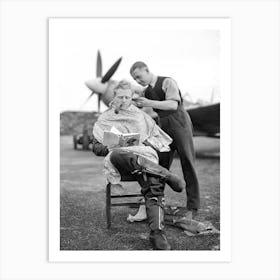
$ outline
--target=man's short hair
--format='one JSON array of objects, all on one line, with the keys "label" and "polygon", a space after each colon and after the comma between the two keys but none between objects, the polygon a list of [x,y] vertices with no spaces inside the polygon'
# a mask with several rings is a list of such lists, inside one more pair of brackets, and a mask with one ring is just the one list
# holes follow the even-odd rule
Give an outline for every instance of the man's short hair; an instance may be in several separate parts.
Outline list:
[{"label": "man's short hair", "polygon": [[114,89],[114,95],[116,95],[117,91],[121,89],[124,90],[128,89],[131,90],[131,94],[132,93],[131,86],[130,82],[126,80],[121,80]]},{"label": "man's short hair", "polygon": [[147,71],[149,71],[148,67],[145,63],[141,61],[139,61],[135,62],[131,67],[130,70],[130,74],[132,74],[135,69],[139,68],[139,69],[143,68],[147,68]]}]

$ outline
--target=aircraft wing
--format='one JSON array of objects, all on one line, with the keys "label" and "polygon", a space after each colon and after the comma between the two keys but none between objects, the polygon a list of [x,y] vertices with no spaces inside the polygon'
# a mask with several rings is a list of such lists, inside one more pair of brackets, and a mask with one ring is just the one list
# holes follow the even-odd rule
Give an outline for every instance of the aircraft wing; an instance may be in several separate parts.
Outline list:
[{"label": "aircraft wing", "polygon": [[216,103],[218,104],[213,104],[199,107],[195,108],[187,109],[187,111],[189,114],[192,121],[194,132],[194,136],[201,136],[216,137],[220,137],[220,103]]}]

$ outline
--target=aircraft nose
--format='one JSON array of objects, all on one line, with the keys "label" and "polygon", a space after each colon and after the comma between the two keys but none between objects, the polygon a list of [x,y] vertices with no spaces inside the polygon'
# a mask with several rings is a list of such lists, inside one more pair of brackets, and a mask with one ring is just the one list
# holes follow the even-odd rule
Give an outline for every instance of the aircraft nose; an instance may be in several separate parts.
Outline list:
[{"label": "aircraft nose", "polygon": [[102,93],[105,92],[105,91],[107,87],[107,83],[101,83],[101,78],[95,78],[97,79],[87,80],[85,83],[86,86],[91,90],[98,93]]},{"label": "aircraft nose", "polygon": [[89,80],[85,82],[85,85],[89,88],[91,88],[91,81]]},{"label": "aircraft nose", "polygon": [[95,79],[90,79],[92,80],[87,80],[85,83],[87,87],[91,89],[95,87],[97,83],[96,83]]}]

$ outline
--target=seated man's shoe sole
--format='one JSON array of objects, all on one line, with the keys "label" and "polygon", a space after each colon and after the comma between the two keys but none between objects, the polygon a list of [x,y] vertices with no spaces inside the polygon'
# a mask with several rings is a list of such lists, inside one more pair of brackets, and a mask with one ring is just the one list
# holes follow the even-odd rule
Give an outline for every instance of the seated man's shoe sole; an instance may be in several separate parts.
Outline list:
[{"label": "seated man's shoe sole", "polygon": [[176,192],[182,192],[185,187],[185,181],[181,179],[178,175],[170,173],[171,175],[172,176],[168,176],[166,179],[167,184]]}]

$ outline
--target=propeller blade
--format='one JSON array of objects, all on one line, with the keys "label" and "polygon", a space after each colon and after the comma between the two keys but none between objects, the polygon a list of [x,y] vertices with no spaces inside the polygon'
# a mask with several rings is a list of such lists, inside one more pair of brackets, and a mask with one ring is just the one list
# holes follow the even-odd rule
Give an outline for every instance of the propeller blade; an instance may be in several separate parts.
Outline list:
[{"label": "propeller blade", "polygon": [[107,72],[104,76],[101,81],[103,83],[107,82],[113,75],[117,69],[122,59],[122,57],[120,57],[112,66]]},{"label": "propeller blade", "polygon": [[100,113],[100,104],[101,100],[101,96],[99,93],[98,98],[98,113]]},{"label": "propeller blade", "polygon": [[96,77],[102,77],[102,63],[100,51],[98,50],[97,56],[97,60],[96,73]]},{"label": "propeller blade", "polygon": [[88,100],[96,93],[92,91],[92,92],[86,100],[81,107],[83,107],[88,101]]}]

